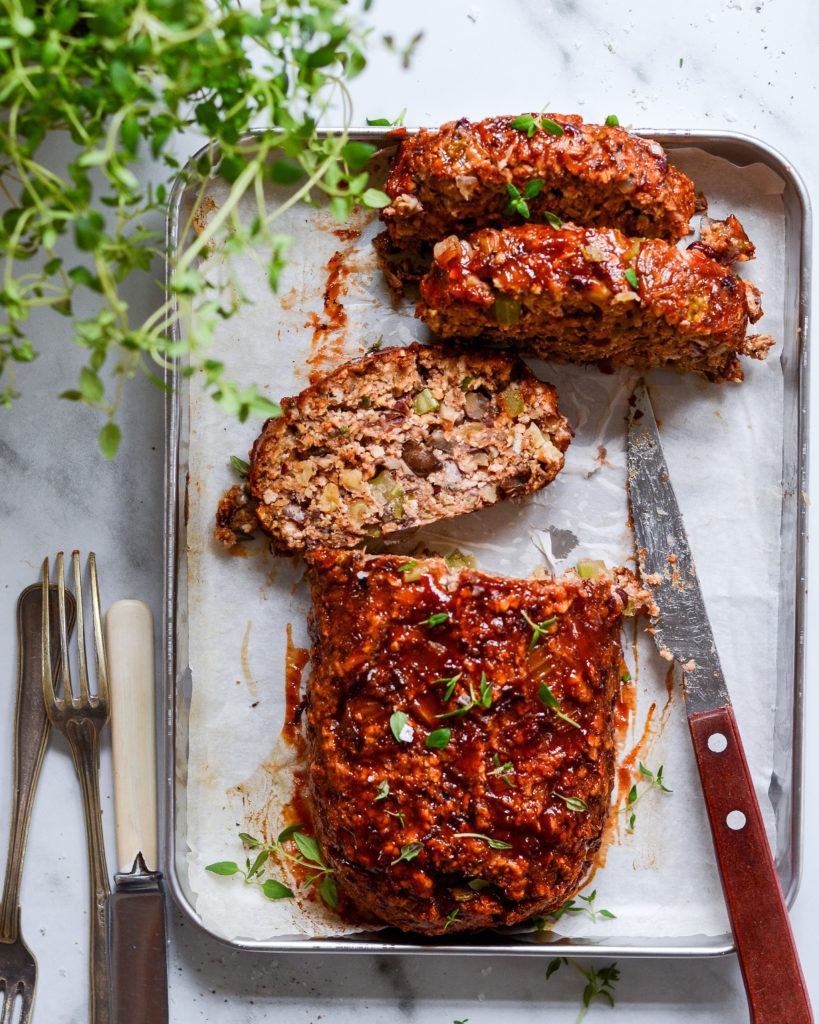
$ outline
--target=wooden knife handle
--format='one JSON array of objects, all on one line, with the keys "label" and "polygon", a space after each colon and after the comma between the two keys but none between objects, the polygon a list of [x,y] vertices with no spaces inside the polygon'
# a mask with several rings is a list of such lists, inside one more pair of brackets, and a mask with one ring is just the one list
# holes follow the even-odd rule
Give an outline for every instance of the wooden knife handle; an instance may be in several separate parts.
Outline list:
[{"label": "wooden knife handle", "polygon": [[106,640],[109,668],[117,856],[120,872],[130,872],[138,853],[142,853],[145,862],[150,871],[158,868],[157,837],[157,782],[154,670],[154,647],[153,624],[150,608],[141,601],[121,600],[112,605],[106,616]]},{"label": "wooden knife handle", "polygon": [[731,706],[689,716],[689,723],[729,915],[751,1011],[751,1020],[757,1024],[812,1024],[814,1019],[782,892]]}]

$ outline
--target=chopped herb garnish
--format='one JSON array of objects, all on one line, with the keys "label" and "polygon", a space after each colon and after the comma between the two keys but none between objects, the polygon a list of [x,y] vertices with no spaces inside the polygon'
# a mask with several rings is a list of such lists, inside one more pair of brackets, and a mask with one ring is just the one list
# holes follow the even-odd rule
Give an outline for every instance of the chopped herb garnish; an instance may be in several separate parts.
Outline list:
[{"label": "chopped herb garnish", "polygon": [[382,780],[382,781],[377,788],[374,802],[382,801],[388,797],[390,793],[390,788],[388,780]]},{"label": "chopped herb garnish", "polygon": [[636,271],[632,268],[628,268],[624,274],[626,280],[634,290],[639,290],[639,280]]},{"label": "chopped herb garnish", "polygon": [[507,786],[513,787],[517,784],[509,777],[514,773],[514,767],[512,762],[508,761],[501,765],[499,754],[495,753],[492,756],[492,761],[495,767],[487,773],[490,776],[499,776]]},{"label": "chopped herb garnish", "polygon": [[459,916],[460,912],[460,908],[455,908],[447,915],[446,922],[443,930],[444,932],[456,921]]},{"label": "chopped herb garnish", "polygon": [[532,179],[525,185],[523,194],[526,199],[531,199],[537,197],[543,188],[544,183],[544,179]]},{"label": "chopped herb garnish", "polygon": [[599,969],[582,967],[576,960],[570,960],[565,957],[559,957],[551,960],[546,969],[546,977],[547,981],[562,965],[571,965],[582,975],[586,982],[581,998],[582,1005],[580,1012],[574,1023],[579,1024],[584,1019],[589,1008],[594,1000],[601,999],[607,1002],[609,1006],[614,1007],[615,1003],[612,993],[614,984],[620,979],[620,973],[616,962]]},{"label": "chopped herb garnish", "polygon": [[249,472],[250,466],[248,462],[234,455],[230,457],[230,465],[242,481],[247,480]]},{"label": "chopped herb garnish", "polygon": [[406,112],[406,107],[393,121],[386,118],[367,118],[366,122],[368,126],[393,127],[403,125]]},{"label": "chopped herb garnish", "polygon": [[517,187],[511,183],[507,183],[506,187],[509,198],[508,202],[504,209],[504,213],[508,214],[517,213],[525,219],[530,219],[530,211],[526,201]]},{"label": "chopped herb garnish", "polygon": [[631,677],[630,672],[626,670],[622,673],[620,678],[622,682],[627,683],[631,681]]},{"label": "chopped herb garnish", "polygon": [[403,861],[410,861],[414,859],[419,855],[423,848],[422,842],[412,842],[401,847],[399,856],[391,862],[391,866],[397,864]]},{"label": "chopped herb garnish", "polygon": [[635,806],[651,790],[656,789],[663,793],[669,794],[673,792],[665,785],[663,777],[663,768],[661,764],[655,773],[642,763],[638,762],[639,775],[647,781],[640,792],[636,783],[632,784],[626,799],[626,804],[624,810],[628,820],[628,830],[633,832],[636,819]]},{"label": "chopped herb garnish", "polygon": [[561,125],[546,116],[542,116],[540,120],[541,122],[541,128],[549,134],[558,137],[565,134],[564,129]]},{"label": "chopped herb garnish", "polygon": [[522,617],[534,632],[530,641],[529,648],[531,651],[537,644],[543,635],[556,623],[557,619],[554,615],[544,620],[538,624],[531,619],[525,611],[521,611]]},{"label": "chopped herb garnish", "polygon": [[402,574],[407,582],[414,582],[421,578],[424,574],[423,567],[415,561],[410,561],[398,567],[397,571]]},{"label": "chopped herb garnish", "polygon": [[400,811],[396,812],[391,811],[387,811],[388,816],[393,817],[397,819],[401,828],[405,828],[405,818],[403,812]]},{"label": "chopped herb garnish", "polygon": [[414,732],[413,728],[409,723],[408,715],[402,711],[396,711],[391,715],[389,720],[390,728],[397,742],[404,743],[408,743],[412,741]]},{"label": "chopped herb garnish", "polygon": [[399,567],[398,568],[398,572],[405,573],[412,571],[416,567],[417,563],[414,561],[410,561]]},{"label": "chopped herb garnish", "polygon": [[469,888],[475,891],[480,891],[490,886],[492,883],[487,880],[479,878],[475,878],[470,880],[467,884]]},{"label": "chopped herb garnish", "polygon": [[606,126],[619,126],[620,123],[617,115],[611,114],[606,117],[605,122],[604,122]]},{"label": "chopped herb garnish", "polygon": [[553,693],[548,685],[544,681],[541,685],[538,691],[538,695],[543,704],[554,712],[556,716],[576,728],[580,728],[579,723],[562,712],[560,703]]},{"label": "chopped herb garnish", "polygon": [[475,379],[473,375],[466,375],[462,380],[460,384],[460,388],[464,393],[468,392],[470,383]]},{"label": "chopped herb garnish", "polygon": [[447,728],[443,728],[432,731],[426,738],[426,747],[430,749],[443,749],[447,747],[450,741],[451,735],[451,729]]},{"label": "chopped herb garnish", "polygon": [[545,916],[541,915],[533,915],[528,921],[527,923],[533,926],[537,932],[541,932],[545,931],[547,924],[547,920]]},{"label": "chopped herb garnish", "polygon": [[553,795],[563,801],[568,809],[574,812],[585,812],[588,808],[586,802],[580,798],[570,796],[566,796],[556,791]]},{"label": "chopped herb garnish", "polygon": [[443,701],[447,701],[451,698],[458,681],[462,678],[462,673],[461,672],[451,677],[443,677],[433,680],[432,685],[442,684],[446,684],[446,689],[443,695]]},{"label": "chopped herb garnish", "polygon": [[531,138],[542,126],[540,122],[540,118],[531,114],[524,114],[515,118],[508,123],[511,128],[527,133],[527,137]]},{"label": "chopped herb garnish", "polygon": [[438,612],[440,613],[435,613],[419,623],[419,625],[425,625],[431,628],[433,628],[446,622],[449,618],[449,614],[445,612]]},{"label": "chopped herb garnish", "polygon": [[480,684],[480,702],[483,707],[488,709],[492,706],[493,692],[493,685],[487,678],[485,672],[482,672]]},{"label": "chopped herb garnish", "polygon": [[560,217],[553,213],[545,210],[543,215],[545,220],[552,228],[559,229],[562,227],[562,221]]},{"label": "chopped herb garnish", "polygon": [[359,401],[359,408],[364,409],[372,409],[373,405],[372,399],[368,396],[362,396]]},{"label": "chopped herb garnish", "polygon": [[380,336],[366,348],[366,353],[372,353],[378,351],[382,348],[383,344],[383,335]]},{"label": "chopped herb garnish", "polygon": [[512,844],[491,837],[483,834],[471,833],[456,833],[454,837],[463,837],[474,838],[486,842],[490,848],[498,850],[513,849]]}]

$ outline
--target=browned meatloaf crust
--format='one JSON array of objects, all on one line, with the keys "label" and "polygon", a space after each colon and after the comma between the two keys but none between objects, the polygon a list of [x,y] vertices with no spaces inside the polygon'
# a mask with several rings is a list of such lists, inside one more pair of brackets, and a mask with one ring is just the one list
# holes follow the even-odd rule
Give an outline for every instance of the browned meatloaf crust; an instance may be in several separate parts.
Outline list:
[{"label": "browned meatloaf crust", "polygon": [[394,246],[408,250],[451,233],[465,234],[476,228],[520,222],[520,214],[506,212],[510,197],[507,185],[513,185],[522,195],[530,183],[539,179],[543,184],[538,195],[526,201],[533,221],[541,221],[546,211],[581,224],[611,226],[630,234],[676,240],[689,233],[689,221],[698,205],[692,181],[671,165],[659,143],[635,137],[620,127],[584,123],[577,115],[550,114],[545,116],[559,126],[560,136],[539,127],[532,136],[511,126],[512,117],[500,116],[473,123],[464,118],[446,124],[437,130],[422,130],[401,142],[384,189],[392,201],[381,213]]},{"label": "browned meatloaf crust", "polygon": [[235,541],[234,521],[244,533],[248,506],[255,506],[255,516],[279,552],[296,552],[320,546],[348,547],[370,538],[480,509],[506,497],[529,494],[547,485],[562,468],[571,433],[559,412],[554,388],[538,379],[517,356],[474,352],[449,354],[438,349],[415,345],[405,348],[388,348],[340,367],[294,397],[282,400],[283,416],[268,420],[251,450],[247,487],[225,495],[217,514],[216,536],[229,545]]},{"label": "browned meatloaf crust", "polygon": [[462,241],[452,236],[437,244],[432,270],[422,279],[417,313],[440,338],[477,338],[516,343],[522,351],[559,362],[604,362],[610,366],[661,367],[697,371],[712,381],[743,379],[738,354],[763,359],[773,341],[761,335],[746,337],[746,327],[762,316],[758,290],[695,247],[683,251],[658,239],[632,239],[613,229],[528,225],[500,230],[484,229]]},{"label": "browned meatloaf crust", "polygon": [[[473,569],[451,570],[442,559],[419,560],[322,549],[308,556],[312,594],[312,673],[307,689],[309,784],[318,839],[341,889],[356,906],[401,929],[437,935],[514,923],[561,906],[582,884],[600,843],[610,804],[615,754],[613,711],[624,667],[619,637],[622,615],[647,599],[627,569],[583,580],[573,573],[557,580],[500,578]],[[445,747],[429,746],[430,735],[445,727],[452,731]],[[539,695],[548,686],[564,719]],[[582,801],[586,809],[571,810],[563,797]],[[544,629],[536,639],[528,620]]]}]

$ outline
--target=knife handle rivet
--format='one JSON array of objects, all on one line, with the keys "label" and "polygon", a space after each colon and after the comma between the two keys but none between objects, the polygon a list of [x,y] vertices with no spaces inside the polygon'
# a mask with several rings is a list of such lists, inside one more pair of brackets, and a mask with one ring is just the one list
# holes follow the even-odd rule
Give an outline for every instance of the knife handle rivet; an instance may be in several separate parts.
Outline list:
[{"label": "knife handle rivet", "polygon": [[712,752],[719,753],[723,752],[727,748],[728,742],[726,737],[721,733],[712,733],[707,740],[707,746]]},{"label": "knife handle rivet", "polygon": [[745,814],[738,810],[732,810],[726,817],[726,823],[731,830],[735,831],[739,831],[743,829],[747,820]]}]

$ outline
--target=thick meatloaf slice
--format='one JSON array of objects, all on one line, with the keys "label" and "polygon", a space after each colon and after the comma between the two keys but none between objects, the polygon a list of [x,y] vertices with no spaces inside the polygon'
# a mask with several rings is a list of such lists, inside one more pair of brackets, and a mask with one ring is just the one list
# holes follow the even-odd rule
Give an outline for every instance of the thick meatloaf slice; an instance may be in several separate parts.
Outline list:
[{"label": "thick meatloaf slice", "polygon": [[348,547],[370,538],[480,509],[503,498],[529,494],[548,484],[562,468],[571,433],[558,410],[554,387],[539,380],[519,358],[506,354],[444,353],[439,349],[415,345],[405,348],[389,348],[340,367],[297,396],[282,400],[283,416],[268,420],[251,450],[247,489],[238,495],[239,506],[226,495],[217,513],[217,537],[229,545],[237,538],[230,525],[254,502],[257,519],[280,552],[298,552],[319,546]]},{"label": "thick meatloaf slice", "polygon": [[[476,228],[520,222],[520,213],[508,205],[514,189],[524,197],[533,220],[542,220],[546,211],[580,224],[614,226],[629,234],[677,240],[690,232],[689,221],[698,206],[694,186],[688,177],[670,165],[659,143],[634,136],[618,126],[586,124],[577,115],[532,115],[534,132],[512,127],[513,117],[502,116],[471,123],[467,118],[448,123],[437,130],[422,130],[400,143],[384,189],[392,201],[381,212],[394,247],[413,250],[425,242],[436,241],[451,233],[465,234]],[[541,182],[537,195],[528,195],[534,189],[533,182]]]},{"label": "thick meatloaf slice", "polygon": [[312,593],[312,673],[307,689],[309,784],[317,836],[340,887],[356,906],[401,929],[436,934],[512,924],[559,907],[581,886],[599,846],[610,806],[615,754],[613,710],[624,668],[619,638],[622,616],[647,600],[627,569],[585,580],[572,573],[558,580],[500,578],[473,569],[451,570],[441,558],[421,560],[323,549],[308,555]]},{"label": "thick meatloaf slice", "polygon": [[712,381],[742,381],[739,354],[763,360],[774,341],[765,335],[746,336],[746,327],[762,316],[759,291],[695,246],[683,251],[659,239],[629,238],[617,230],[567,226],[528,225],[500,230],[484,229],[461,241],[453,235],[436,245],[432,270],[421,280],[421,299],[416,312],[441,338],[480,338],[513,343],[524,352],[559,362],[602,362],[610,366],[665,367],[698,372]]}]

